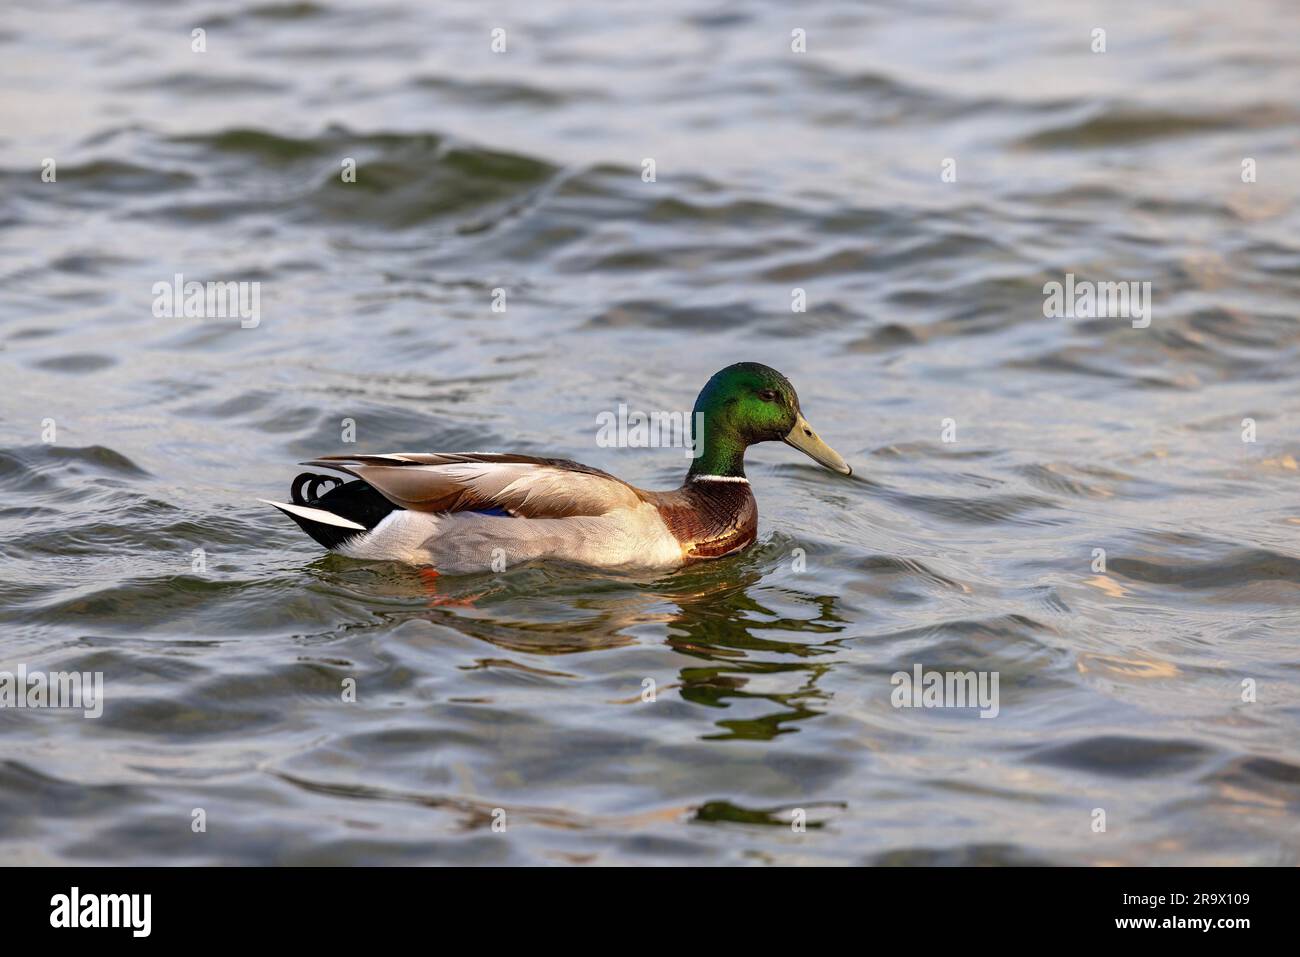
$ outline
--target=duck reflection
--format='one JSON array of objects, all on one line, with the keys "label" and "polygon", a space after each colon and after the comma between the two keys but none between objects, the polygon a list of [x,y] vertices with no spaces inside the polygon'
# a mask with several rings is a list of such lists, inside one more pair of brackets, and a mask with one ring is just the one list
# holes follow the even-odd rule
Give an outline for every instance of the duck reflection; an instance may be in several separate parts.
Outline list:
[{"label": "duck reflection", "polygon": [[[398,566],[361,575],[355,565],[342,573],[357,589],[394,598],[424,598],[417,612],[406,601],[377,613],[387,621],[416,617],[434,621],[508,652],[538,655],[563,655],[626,647],[658,640],[693,662],[680,666],[678,681],[658,687],[660,692],[677,691],[683,700],[707,708],[726,709],[745,701],[747,717],[720,717],[705,739],[769,740],[796,730],[796,723],[820,715],[829,696],[818,684],[831,668],[846,621],[835,610],[839,598],[798,588],[761,549],[754,553],[702,565],[659,578],[600,576],[549,567],[518,569],[504,576],[467,576],[427,579]],[[752,702],[767,702],[773,707],[754,717]],[[639,695],[611,703],[638,703]],[[790,614],[791,606],[807,613]]]},{"label": "duck reflection", "polygon": [[[699,659],[699,664],[680,669],[680,694],[686,701],[712,708],[729,708],[734,699],[769,702],[777,707],[756,717],[718,719],[714,724],[722,730],[705,738],[767,740],[798,729],[790,725],[823,713],[818,705],[829,697],[817,684],[831,668],[840,632],[846,623],[835,614],[836,596],[820,595],[787,586],[764,585],[764,572],[750,567],[721,579],[709,573],[694,581],[679,575],[666,591],[678,607],[668,624],[667,644],[681,654]],[[763,602],[768,595],[807,607],[807,616],[780,615]]]}]

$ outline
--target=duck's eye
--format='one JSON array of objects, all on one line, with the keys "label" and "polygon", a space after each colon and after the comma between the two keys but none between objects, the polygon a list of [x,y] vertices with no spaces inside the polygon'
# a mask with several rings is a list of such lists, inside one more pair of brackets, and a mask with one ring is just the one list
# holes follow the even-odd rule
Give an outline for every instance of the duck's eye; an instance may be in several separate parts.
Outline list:
[{"label": "duck's eye", "polygon": [[778,393],[774,390],[762,390],[758,392],[758,396],[761,400],[769,402],[777,401]]}]

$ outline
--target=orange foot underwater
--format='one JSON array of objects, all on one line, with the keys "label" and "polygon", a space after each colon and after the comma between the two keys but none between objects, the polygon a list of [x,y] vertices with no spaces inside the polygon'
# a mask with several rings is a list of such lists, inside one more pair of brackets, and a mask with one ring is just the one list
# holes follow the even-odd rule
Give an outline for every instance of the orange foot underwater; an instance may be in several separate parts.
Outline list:
[{"label": "orange foot underwater", "polygon": [[430,597],[428,607],[456,606],[465,607],[474,607],[475,600],[482,597],[486,593],[481,593],[464,598],[454,598],[437,595],[437,584],[441,574],[432,568],[420,568],[419,574],[425,585],[426,590]]}]

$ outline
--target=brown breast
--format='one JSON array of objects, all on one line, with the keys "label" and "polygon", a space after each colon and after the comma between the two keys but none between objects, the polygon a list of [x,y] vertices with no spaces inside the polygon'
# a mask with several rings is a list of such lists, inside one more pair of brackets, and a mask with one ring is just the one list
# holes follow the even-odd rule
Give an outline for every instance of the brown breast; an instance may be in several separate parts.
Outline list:
[{"label": "brown breast", "polygon": [[744,548],[755,540],[757,529],[757,507],[748,482],[704,481],[687,481],[680,490],[658,493],[643,493],[658,509],[667,527],[682,545],[685,557],[689,560],[715,558]]}]

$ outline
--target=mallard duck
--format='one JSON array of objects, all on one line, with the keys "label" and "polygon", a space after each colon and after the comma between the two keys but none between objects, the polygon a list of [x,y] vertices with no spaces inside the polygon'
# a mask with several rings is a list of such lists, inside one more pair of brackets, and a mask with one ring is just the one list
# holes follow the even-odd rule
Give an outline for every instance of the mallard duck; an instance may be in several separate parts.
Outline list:
[{"label": "mallard duck", "polygon": [[764,441],[782,440],[831,470],[850,476],[850,466],[816,434],[802,414],[797,393],[784,375],[762,364],[745,362],[726,367],[711,377],[696,400],[692,423],[703,423],[695,437],[694,458],[680,489],[648,492],[597,469],[566,460],[507,453],[401,453],[323,457],[303,464],[353,475],[353,482],[305,471],[291,485],[291,503],[265,502],[283,511],[320,545],[341,554],[361,559],[393,560],[431,567],[440,574],[495,570],[527,561],[551,559],[610,569],[665,569],[737,553],[756,540],[757,509],[743,465],[746,447]]}]

